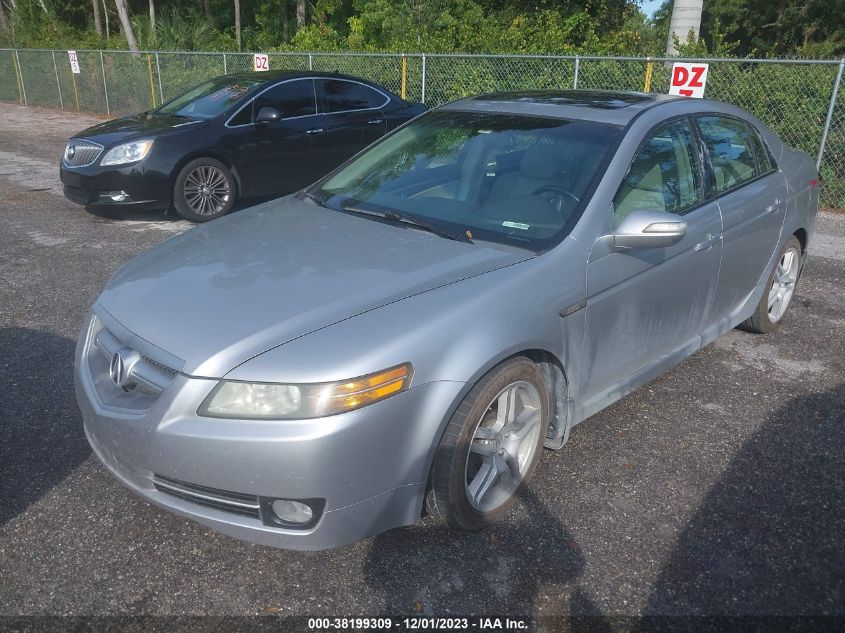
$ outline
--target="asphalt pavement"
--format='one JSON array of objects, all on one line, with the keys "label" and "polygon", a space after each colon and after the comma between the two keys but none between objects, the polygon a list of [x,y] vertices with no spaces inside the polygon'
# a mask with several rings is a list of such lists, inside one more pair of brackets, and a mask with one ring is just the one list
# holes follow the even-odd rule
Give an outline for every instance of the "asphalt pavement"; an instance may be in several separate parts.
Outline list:
[{"label": "asphalt pavement", "polygon": [[0,104],[0,614],[110,615],[171,614],[433,614],[490,613],[524,615],[752,615],[845,614],[845,216],[822,214],[808,265],[785,322],[774,334],[758,336],[732,331],[658,379],[574,429],[569,444],[560,452],[545,451],[530,488],[515,511],[496,528],[471,534],[453,532],[429,519],[332,552],[297,553],[239,542],[150,505],[125,489],[100,466],[86,443],[73,393],[73,346],[84,315],[110,274],[131,256],[191,227],[163,214],[96,215],[62,198],[57,165],[66,137],[98,120],[88,116]]}]

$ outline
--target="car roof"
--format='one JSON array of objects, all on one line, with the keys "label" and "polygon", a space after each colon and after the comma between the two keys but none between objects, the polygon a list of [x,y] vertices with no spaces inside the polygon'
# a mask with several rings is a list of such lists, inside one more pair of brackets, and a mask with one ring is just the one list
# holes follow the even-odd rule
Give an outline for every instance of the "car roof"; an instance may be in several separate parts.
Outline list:
[{"label": "car roof", "polygon": [[625,125],[643,111],[665,102],[676,101],[684,98],[665,94],[602,90],[544,90],[492,93],[471,97],[446,104],[442,109],[467,111],[498,112],[571,119],[589,120],[620,125]]},{"label": "car roof", "polygon": [[367,80],[338,73],[330,72],[324,72],[305,70],[283,69],[257,72],[249,71],[230,73],[224,76],[234,79],[239,79],[262,80],[266,82],[302,77],[319,77],[352,80],[368,84],[372,83]]}]

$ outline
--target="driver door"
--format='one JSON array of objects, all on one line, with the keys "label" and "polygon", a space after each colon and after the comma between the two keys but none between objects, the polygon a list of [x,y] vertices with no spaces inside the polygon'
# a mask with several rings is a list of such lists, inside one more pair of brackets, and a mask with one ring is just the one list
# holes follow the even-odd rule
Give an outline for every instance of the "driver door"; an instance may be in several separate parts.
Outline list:
[{"label": "driver door", "polygon": [[642,210],[666,212],[680,216],[688,225],[684,239],[671,247],[618,250],[606,247],[607,240],[600,237],[592,248],[587,270],[586,342],[587,372],[583,398],[601,397],[618,388],[636,373],[688,346],[696,346],[714,300],[721,257],[721,216],[716,202],[706,200],[702,155],[688,120],[680,119],[658,127],[645,140],[616,196],[603,233],[611,233],[630,212]]}]

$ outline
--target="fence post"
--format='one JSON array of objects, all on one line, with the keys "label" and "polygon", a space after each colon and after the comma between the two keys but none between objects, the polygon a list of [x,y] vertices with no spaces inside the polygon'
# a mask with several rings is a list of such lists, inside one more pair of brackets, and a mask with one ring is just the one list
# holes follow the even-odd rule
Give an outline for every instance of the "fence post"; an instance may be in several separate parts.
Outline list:
[{"label": "fence post", "polygon": [[51,51],[54,68],[54,72],[55,74],[58,92],[60,100],[60,105],[62,109],[64,109],[62,92],[57,69],[57,65],[55,55],[55,50]]},{"label": "fence post", "polygon": [[162,104],[164,103],[163,92],[159,59],[159,55],[157,51],[155,54],[156,66],[156,72],[158,81],[160,102]]},{"label": "fence post", "polygon": [[574,76],[573,85],[573,89],[577,89],[578,87],[579,74],[580,58],[577,54],[575,60]]},{"label": "fence post", "polygon": [[22,96],[24,106],[28,108],[28,103],[26,94],[21,65],[17,49],[15,49],[14,54],[20,84],[19,85],[19,91],[21,98]]},{"label": "fence post", "polygon": [[832,92],[831,99],[827,113],[821,141],[816,163],[817,170],[819,170],[821,165],[825,148],[834,111],[843,74],[843,69],[845,69],[845,58],[841,58]]},{"label": "fence post", "polygon": [[400,95],[403,100],[406,99],[406,90],[407,68],[407,59],[404,52],[402,53],[401,62],[401,91]]},{"label": "fence post", "polygon": [[313,57],[312,53],[310,53],[308,54],[309,66],[309,70],[313,70]]},{"label": "fence post", "polygon": [[103,52],[104,51],[100,50],[100,56],[102,76],[103,81],[105,101],[107,110],[107,114],[110,114],[110,106],[108,96],[106,77],[104,66]]},{"label": "fence post", "polygon": [[421,102],[425,104],[426,94],[426,56],[424,52],[422,55],[422,66],[421,89]]},{"label": "fence post", "polygon": [[151,104],[154,110],[156,106],[155,88],[152,70],[152,56],[149,54],[147,54],[148,68],[148,74],[150,86]]},{"label": "fence post", "polygon": [[651,88],[652,77],[653,71],[653,63],[651,60],[650,56],[646,56],[646,67],[644,80],[644,84],[643,93],[649,93]]}]

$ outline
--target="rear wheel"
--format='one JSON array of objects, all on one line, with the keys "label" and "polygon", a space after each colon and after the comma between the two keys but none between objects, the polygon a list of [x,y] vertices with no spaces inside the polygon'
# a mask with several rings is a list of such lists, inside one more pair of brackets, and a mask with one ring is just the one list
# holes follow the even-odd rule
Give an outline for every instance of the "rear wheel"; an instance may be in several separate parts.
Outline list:
[{"label": "rear wheel", "polygon": [[227,167],[221,162],[211,158],[200,158],[191,161],[184,166],[177,176],[174,188],[174,207],[181,217],[194,222],[205,222],[224,215],[230,211],[235,201],[235,185],[233,176]]},{"label": "rear wheel", "polygon": [[453,527],[470,530],[481,529],[502,516],[512,507],[523,484],[530,478],[540,455],[549,422],[549,394],[542,372],[536,364],[525,358],[516,358],[501,365],[482,378],[465,398],[451,419],[436,452],[432,473],[432,487],[427,500],[428,511]]},{"label": "rear wheel", "polygon": [[777,264],[770,277],[767,287],[753,315],[739,326],[743,330],[756,333],[766,333],[775,329],[784,317],[789,306],[795,290],[800,270],[802,253],[801,244],[796,237],[792,236],[787,242],[781,253]]}]

